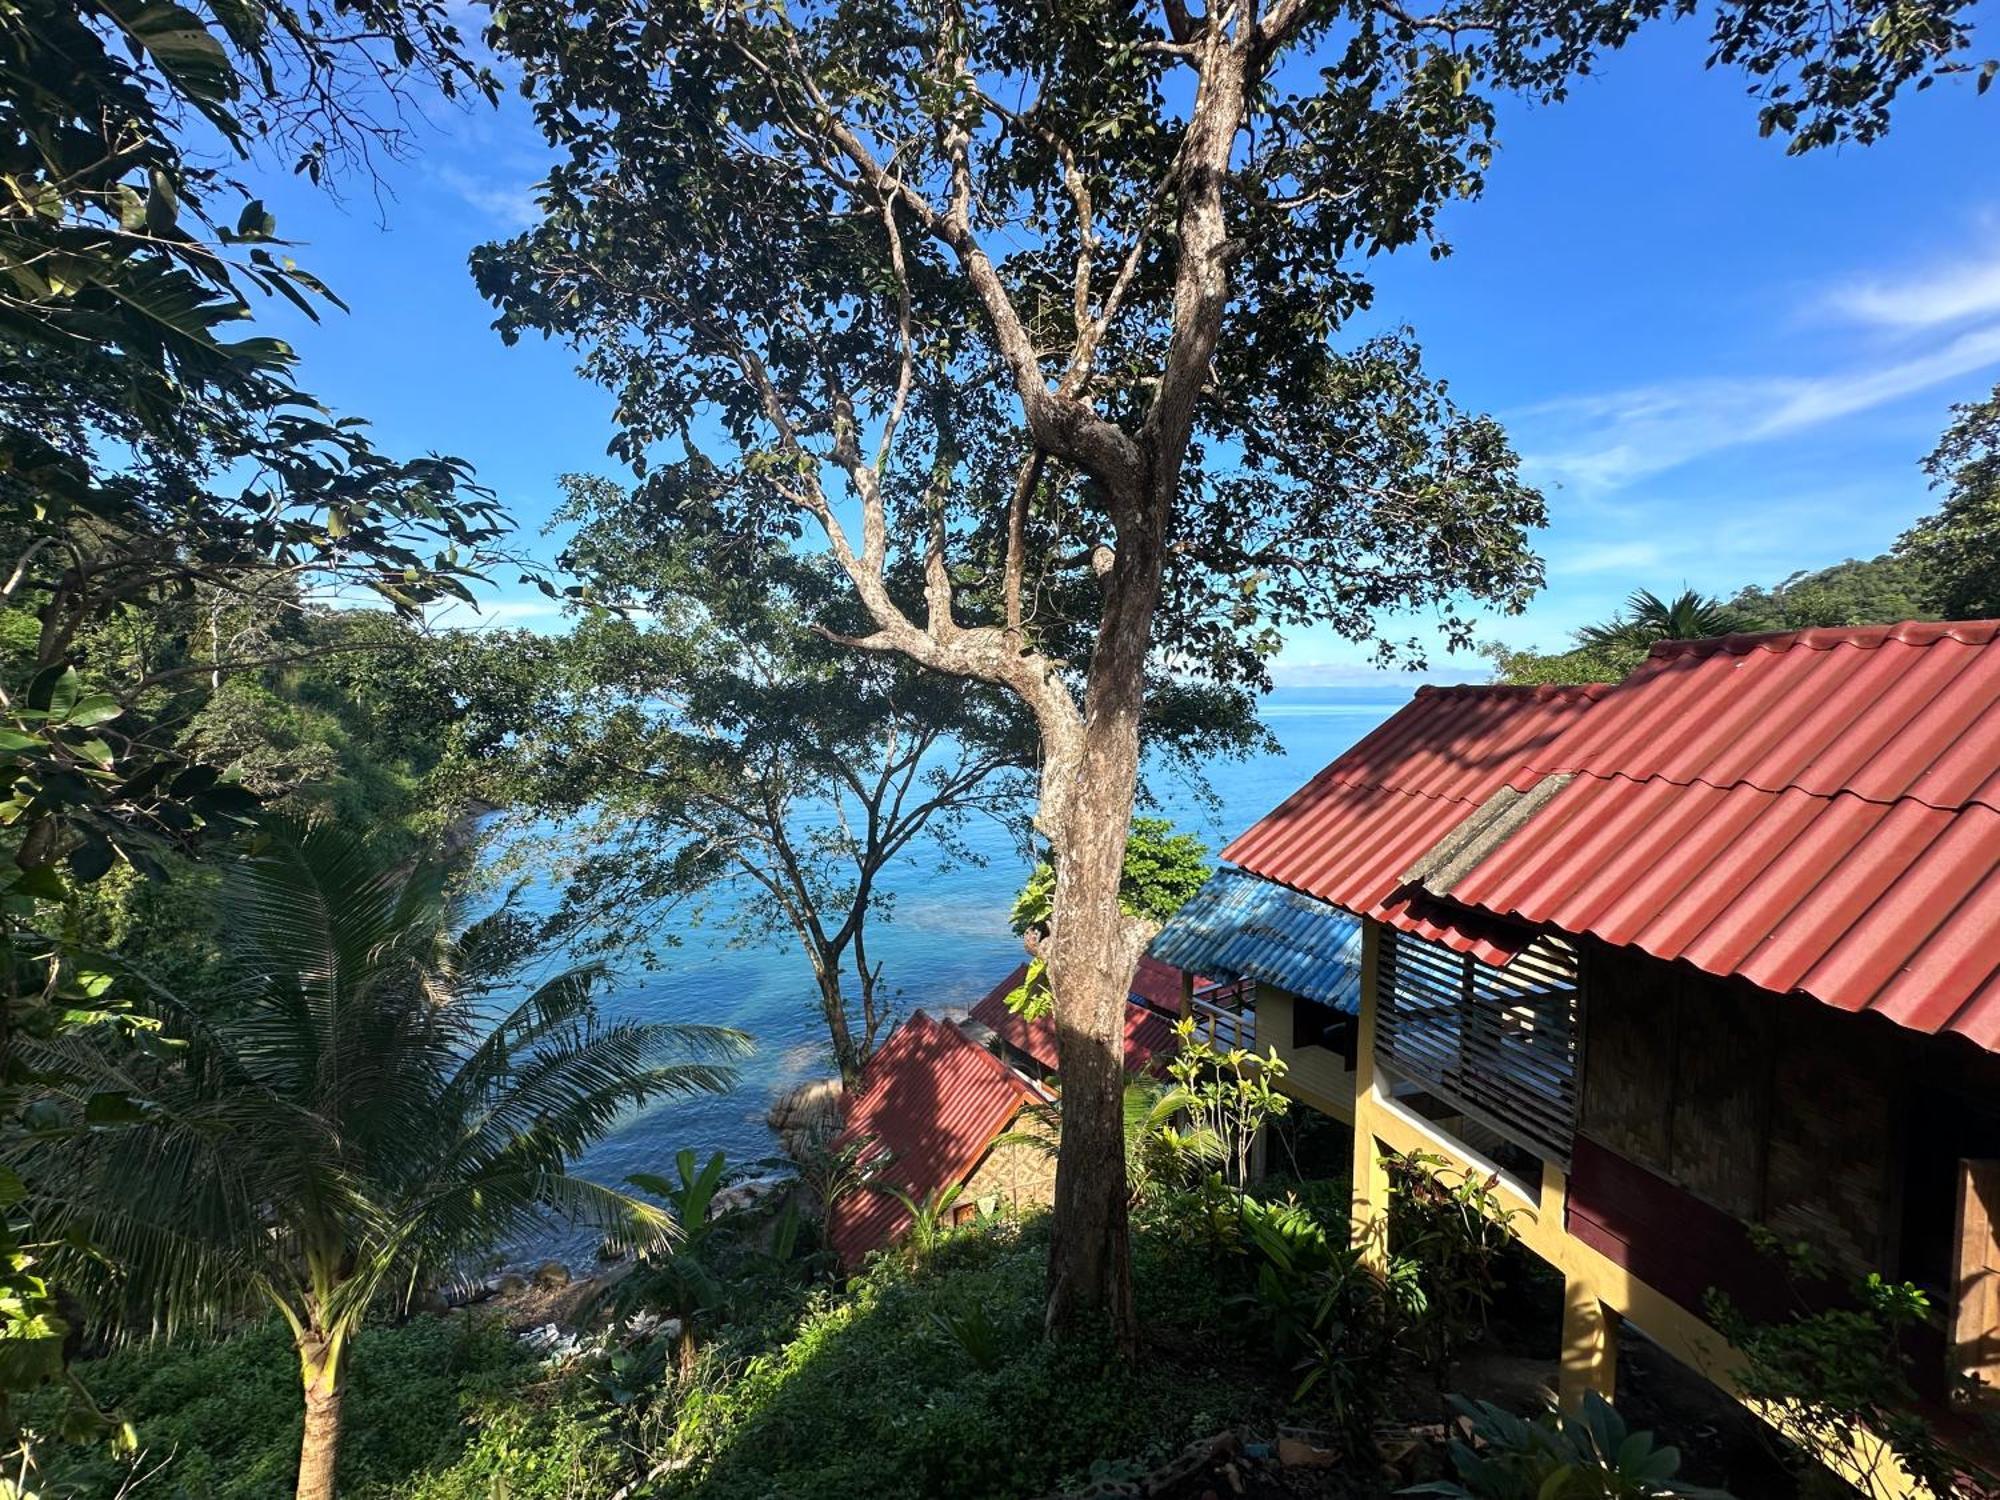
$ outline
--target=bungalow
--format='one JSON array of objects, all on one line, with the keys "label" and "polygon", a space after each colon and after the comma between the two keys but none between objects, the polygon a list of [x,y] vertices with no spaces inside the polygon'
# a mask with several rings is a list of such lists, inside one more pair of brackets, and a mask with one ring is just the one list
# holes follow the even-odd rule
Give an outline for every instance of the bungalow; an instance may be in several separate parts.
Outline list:
[{"label": "bungalow", "polygon": [[1378,1254],[1386,1236],[1385,1152],[1425,1151],[1501,1180],[1524,1244],[1563,1274],[1567,1288],[1561,1384],[1565,1400],[1612,1387],[1620,1324],[1628,1322],[1694,1367],[1727,1383],[1736,1357],[1700,1312],[1710,1286],[1753,1308],[1769,1300],[1772,1275],[1752,1249],[1753,1228],[1812,1245],[1835,1270],[1909,1278],[1934,1293],[1935,1380],[2000,1386],[2000,690],[2000,622],[1793,632],[1659,645],[1636,674],[1615,687],[1431,687],[1224,850],[1234,879],[1266,882],[1359,919],[1355,1045],[1343,1116],[1353,1121],[1356,1235]]},{"label": "bungalow", "polygon": [[[1059,1069],[1054,1021],[1045,1016],[1031,1019],[1011,1009],[1006,1000],[1025,983],[1029,966],[1024,964],[1016,968],[971,1009],[965,1029],[1020,1070],[1040,1080],[1050,1081]],[[1177,1045],[1171,1018],[1178,1014],[1183,976],[1179,971],[1153,957],[1143,957],[1132,983],[1125,1018],[1125,1068],[1128,1073],[1156,1071]]]},{"label": "bungalow", "polygon": [[[1022,964],[958,1021],[918,1011],[897,1027],[870,1060],[844,1110],[833,1150],[857,1147],[869,1182],[838,1197],[828,1212],[828,1240],[846,1267],[854,1270],[870,1252],[896,1243],[912,1225],[911,1204],[934,1202],[956,1187],[953,1215],[960,1223],[983,1211],[1045,1205],[1053,1199],[1054,1159],[1045,1146],[1017,1138],[1043,1128],[1033,1107],[1056,1098],[1056,1039],[1052,1020],[1019,1016],[1005,1002],[1027,976]],[[1134,1073],[1160,1067],[1177,1043],[1171,1018],[1183,989],[1183,976],[1168,964],[1144,960],[1129,996],[1126,1030],[1126,1066]]]},{"label": "bungalow", "polygon": [[1352,1123],[1360,990],[1361,921],[1331,904],[1237,870],[1222,868],[1212,875],[1157,935],[1144,962],[1177,964],[1183,973],[1219,976],[1223,982],[1198,993],[1190,982],[1182,999],[1183,1012],[1194,1015],[1202,1034],[1219,1046],[1239,1045],[1253,1051],[1276,1050],[1288,1065],[1279,1087],[1319,1111]]},{"label": "bungalow", "polygon": [[828,1241],[846,1268],[856,1269],[871,1251],[894,1245],[908,1230],[913,1218],[909,1205],[936,1201],[951,1188],[959,1189],[953,1215],[961,1221],[977,1213],[982,1200],[993,1206],[1049,1201],[1054,1170],[1046,1152],[1026,1143],[1002,1143],[1027,1108],[1049,1096],[954,1024],[918,1011],[902,1023],[872,1056],[846,1106],[843,1129],[833,1140],[833,1150],[859,1147],[861,1165],[871,1169],[870,1181],[837,1197],[828,1211]]}]

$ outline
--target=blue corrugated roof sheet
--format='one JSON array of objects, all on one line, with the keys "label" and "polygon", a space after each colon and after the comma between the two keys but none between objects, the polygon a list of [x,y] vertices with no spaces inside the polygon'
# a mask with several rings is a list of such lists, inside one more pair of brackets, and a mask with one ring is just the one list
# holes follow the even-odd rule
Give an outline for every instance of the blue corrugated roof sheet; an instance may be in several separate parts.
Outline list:
[{"label": "blue corrugated roof sheet", "polygon": [[1213,874],[1165,926],[1148,949],[1151,956],[1189,972],[1231,980],[1252,979],[1351,1013],[1358,1013],[1362,940],[1360,918],[1332,905],[1236,869],[1222,868]]}]

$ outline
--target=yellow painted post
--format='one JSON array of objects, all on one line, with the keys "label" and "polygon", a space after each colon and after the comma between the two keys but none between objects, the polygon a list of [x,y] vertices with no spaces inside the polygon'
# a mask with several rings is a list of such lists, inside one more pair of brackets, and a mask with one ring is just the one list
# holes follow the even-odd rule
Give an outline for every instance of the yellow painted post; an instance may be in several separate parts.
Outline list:
[{"label": "yellow painted post", "polygon": [[1354,1135],[1352,1245],[1358,1251],[1361,1263],[1379,1274],[1387,1271],[1389,1251],[1388,1244],[1389,1175],[1382,1161],[1385,1148],[1370,1127],[1368,1105],[1358,1100]]},{"label": "yellow painted post", "polygon": [[1380,931],[1376,922],[1364,918],[1354,1085],[1351,1236],[1364,1264],[1379,1272],[1386,1271],[1388,1255],[1389,1178],[1382,1162],[1383,1146],[1374,1133],[1376,1071],[1374,1047]]},{"label": "yellow painted post", "polygon": [[1608,1401],[1615,1398],[1620,1315],[1602,1300],[1590,1279],[1573,1272],[1566,1277],[1561,1357],[1558,1378],[1558,1398],[1564,1411],[1574,1413],[1581,1406],[1585,1393],[1594,1390]]}]

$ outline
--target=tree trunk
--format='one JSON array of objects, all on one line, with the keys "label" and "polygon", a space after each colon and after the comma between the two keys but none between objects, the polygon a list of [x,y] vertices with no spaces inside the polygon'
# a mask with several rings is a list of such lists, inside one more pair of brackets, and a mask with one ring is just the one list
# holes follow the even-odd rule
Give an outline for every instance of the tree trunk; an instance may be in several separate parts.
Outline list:
[{"label": "tree trunk", "polygon": [[342,1423],[345,1344],[330,1344],[321,1338],[301,1341],[300,1352],[305,1404],[304,1429],[296,1494],[297,1500],[336,1500],[336,1473]]},{"label": "tree trunk", "polygon": [[844,1084],[851,1088],[857,1081],[865,1059],[855,1046],[845,1007],[845,998],[840,972],[816,959],[815,968],[823,1016],[826,1022],[837,1068]]},{"label": "tree trunk", "polygon": [[1057,806],[1050,833],[1057,877],[1052,901],[1049,970],[1058,1040],[1062,1111],[1049,1267],[1047,1322],[1052,1335],[1106,1326],[1123,1352],[1136,1351],[1136,1326],[1129,1257],[1128,1192],[1123,1132],[1124,1013],[1143,938],[1142,928],[1119,905],[1122,870],[1137,786],[1144,665],[1160,574],[1159,551],[1143,536],[1124,538],[1107,580],[1105,612],[1092,662],[1084,726],[1074,753],[1051,757],[1051,771],[1068,785],[1044,788],[1044,807]]},{"label": "tree trunk", "polygon": [[1155,399],[1129,452],[1137,464],[1114,468],[1084,463],[1104,487],[1116,540],[1103,579],[1103,605],[1090,665],[1081,734],[1073,746],[1049,746],[1042,808],[1057,807],[1049,832],[1057,863],[1050,970],[1057,1021],[1063,1100],[1050,1262],[1048,1317],[1051,1331],[1064,1331],[1093,1318],[1106,1320],[1123,1350],[1136,1348],[1122,1116],[1124,1006],[1144,938],[1140,925],[1124,915],[1117,900],[1138,775],[1140,722],[1152,625],[1161,590],[1166,544],[1199,396],[1228,301],[1230,248],[1222,194],[1232,145],[1240,127],[1252,36],[1247,19],[1232,33],[1210,20],[1198,66],[1200,76],[1176,173],[1181,200],[1172,337]]}]

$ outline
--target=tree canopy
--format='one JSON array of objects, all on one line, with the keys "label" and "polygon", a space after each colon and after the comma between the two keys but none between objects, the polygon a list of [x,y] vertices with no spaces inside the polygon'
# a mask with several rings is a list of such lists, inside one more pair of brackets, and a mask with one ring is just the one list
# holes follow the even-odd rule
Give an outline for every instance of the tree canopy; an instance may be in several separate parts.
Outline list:
[{"label": "tree canopy", "polygon": [[1937,511],[1919,520],[1898,542],[1898,554],[1921,570],[1925,602],[1940,616],[1955,619],[2000,617],[2000,385],[1983,401],[1954,406],[1952,422],[1923,467],[1944,497]]},{"label": "tree canopy", "polygon": [[246,574],[281,574],[322,589],[365,589],[405,613],[444,597],[470,598],[468,584],[505,530],[498,508],[455,458],[394,458],[375,449],[361,420],[333,416],[296,382],[293,350],[249,328],[256,299],[282,297],[312,316],[339,299],[287,256],[271,213],[229,174],[228,161],[274,152],[317,181],[400,146],[399,110],[413,93],[491,94],[494,81],[467,52],[442,0],[341,0],[320,9],[273,0],[220,4],[29,0],[0,16],[0,545],[9,563],[0,594],[37,620],[30,674],[6,682],[0,760],[10,791],[0,818],[20,832],[18,863],[46,870],[66,855],[85,880],[117,858],[142,860],[241,806],[216,795],[214,770],[189,763],[142,699],[156,678],[111,675],[82,651],[85,630],[132,609],[243,586]]}]

